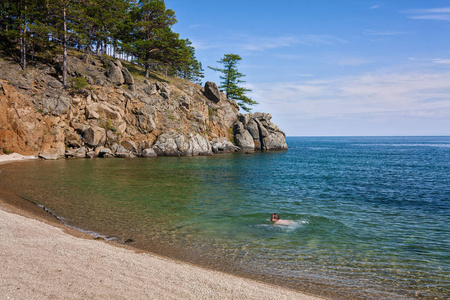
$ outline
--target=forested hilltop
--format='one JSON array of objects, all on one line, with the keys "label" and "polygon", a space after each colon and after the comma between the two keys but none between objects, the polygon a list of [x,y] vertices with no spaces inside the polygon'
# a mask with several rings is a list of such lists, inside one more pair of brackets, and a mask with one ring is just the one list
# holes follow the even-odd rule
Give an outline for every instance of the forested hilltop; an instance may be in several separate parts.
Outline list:
[{"label": "forested hilltop", "polygon": [[[171,26],[177,22],[175,13],[172,9],[167,9],[163,0],[27,0],[2,0],[0,4],[0,41],[10,55],[20,62],[21,67],[25,70],[29,64],[35,64],[36,60],[51,58],[53,53],[58,52],[63,53],[65,62],[68,48],[72,48],[84,53],[107,54],[112,57],[127,60],[132,60],[145,67],[145,77],[148,78],[150,69],[162,71],[168,76],[176,76],[197,83],[203,76],[202,64],[195,58],[195,50],[188,39],[181,39],[179,35],[172,30]],[[63,84],[67,85],[65,71],[63,67]]]},{"label": "forested hilltop", "polygon": [[6,154],[13,152],[38,155],[43,158],[76,157],[121,157],[171,155],[207,155],[221,152],[287,149],[284,133],[271,121],[271,115],[263,113],[240,114],[238,103],[221,92],[215,83],[207,82],[204,87],[197,84],[202,76],[201,64],[195,59],[195,52],[188,39],[182,39],[170,28],[176,21],[174,12],[166,8],[164,2],[159,0],[134,2],[119,0],[110,1],[88,0],[57,0],[13,1],[1,1],[0,95],[0,152]]}]

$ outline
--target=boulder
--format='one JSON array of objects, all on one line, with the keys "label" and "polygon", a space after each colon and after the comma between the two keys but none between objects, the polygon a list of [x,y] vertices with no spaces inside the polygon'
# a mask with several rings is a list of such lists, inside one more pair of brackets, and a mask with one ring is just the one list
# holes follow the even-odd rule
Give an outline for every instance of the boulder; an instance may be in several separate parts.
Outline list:
[{"label": "boulder", "polygon": [[225,138],[221,138],[219,139],[218,139],[211,141],[211,146],[212,150],[214,153],[218,153],[235,152],[240,150],[240,148],[234,145],[229,141]]},{"label": "boulder", "polygon": [[95,108],[93,104],[86,106],[85,111],[86,119],[98,119],[100,117],[98,113],[95,110]]},{"label": "boulder", "polygon": [[89,126],[73,121],[72,122],[71,120],[70,125],[77,133],[82,134]]},{"label": "boulder", "polygon": [[81,148],[74,149],[70,149],[65,152],[65,157],[68,158],[85,158],[86,156],[87,151],[85,147],[81,147]]},{"label": "boulder", "polygon": [[98,157],[107,158],[109,158],[114,157],[114,156],[111,149],[103,147],[102,146],[99,150],[98,148]]},{"label": "boulder", "polygon": [[121,142],[121,146],[129,152],[137,153],[138,151],[137,147],[135,142],[130,140],[126,140]]},{"label": "boulder", "polygon": [[246,126],[252,117],[252,114],[251,113],[245,114],[240,114],[240,112],[237,116],[238,120],[242,123],[243,123],[244,126]]},{"label": "boulder", "polygon": [[133,158],[136,156],[131,153],[127,152],[118,152],[120,153],[116,153],[115,156],[115,157],[122,158]]},{"label": "boulder", "polygon": [[268,137],[264,138],[264,150],[287,150],[288,148],[286,141],[286,139],[284,133],[280,131],[276,131],[278,132],[274,132],[270,133]]},{"label": "boulder", "polygon": [[[257,112],[253,114],[238,114],[238,120],[235,124],[233,130],[235,137],[236,144],[243,150],[267,150],[286,150],[288,149],[286,141],[285,134],[274,124],[270,121],[272,117],[271,114]],[[253,141],[253,146],[251,145]]]},{"label": "boulder", "polygon": [[67,146],[73,148],[79,148],[81,147],[80,143],[76,140],[70,139],[72,140],[67,140],[66,143]]},{"label": "boulder", "polygon": [[137,123],[138,127],[145,132],[151,132],[156,128],[156,124],[154,120],[156,116],[156,111],[154,107],[150,105],[146,104],[144,104],[142,108],[138,110],[135,110],[134,113],[136,115]]},{"label": "boulder", "polygon": [[147,94],[147,95],[152,96],[157,94],[158,92],[158,88],[156,84],[152,84],[147,86],[142,90]]},{"label": "boulder", "polygon": [[207,98],[215,103],[218,103],[220,100],[220,92],[216,83],[207,81],[205,84],[205,95]]},{"label": "boulder", "polygon": [[251,119],[248,123],[246,127],[246,128],[252,137],[254,141],[255,147],[256,150],[260,150],[262,149],[260,135],[260,130],[258,124],[255,120]]},{"label": "boulder", "polygon": [[83,131],[83,136],[82,138],[84,143],[90,147],[95,147],[104,145],[106,141],[106,130],[100,127],[96,126],[92,126],[87,128],[87,129]]},{"label": "boulder", "polygon": [[116,154],[123,153],[127,153],[131,152],[129,151],[124,147],[123,146],[116,143],[115,143],[111,146],[111,150],[114,154],[118,155]]},{"label": "boulder", "polygon": [[182,148],[184,144],[185,139],[183,135],[180,135],[174,132],[167,132],[160,135],[155,143],[153,147],[154,150],[158,156],[179,156],[180,154],[178,149]]},{"label": "boulder", "polygon": [[58,155],[53,153],[46,152],[42,152],[40,153],[39,153],[38,157],[46,160],[54,160],[58,159]]},{"label": "boulder", "polygon": [[233,129],[235,137],[235,141],[238,147],[245,151],[251,151],[255,150],[255,143],[252,136],[248,130],[246,130],[241,122],[237,121],[234,126]]},{"label": "boulder", "polygon": [[148,148],[143,150],[141,156],[144,157],[156,157],[157,155],[154,149],[152,148]]},{"label": "boulder", "polygon": [[212,149],[210,144],[207,138],[204,137],[199,134],[190,134],[190,135],[188,139],[184,144],[182,149],[179,149],[181,155],[193,156],[204,155],[211,155],[212,153]]},{"label": "boulder", "polygon": [[44,113],[49,113],[56,116],[60,116],[68,111],[69,108],[71,104],[71,98],[63,94],[61,95],[49,94],[48,97],[43,97],[38,99],[35,103],[37,109],[42,111]]},{"label": "boulder", "polygon": [[110,67],[106,72],[106,76],[108,77],[108,81],[112,83],[114,85],[121,85],[125,83],[124,77],[122,72],[122,68],[118,66],[111,62],[110,63]]},{"label": "boulder", "polygon": [[208,155],[212,154],[212,149],[210,144],[207,138],[200,135],[200,134],[185,136],[181,134],[174,132],[167,132],[160,135],[157,140],[153,147],[155,153],[159,156],[187,156]]},{"label": "boulder", "polygon": [[124,80],[124,83],[129,85],[133,85],[134,83],[134,79],[130,72],[129,71],[126,67],[122,67],[122,69],[121,69]]}]

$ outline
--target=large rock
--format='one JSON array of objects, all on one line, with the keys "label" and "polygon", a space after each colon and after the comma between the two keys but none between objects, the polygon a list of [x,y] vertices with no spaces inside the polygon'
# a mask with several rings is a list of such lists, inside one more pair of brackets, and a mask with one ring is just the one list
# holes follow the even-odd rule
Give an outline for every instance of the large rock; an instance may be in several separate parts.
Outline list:
[{"label": "large rock", "polygon": [[99,103],[93,103],[86,105],[86,118],[89,119],[97,119],[100,117],[106,120],[110,119],[111,120],[121,120],[124,113],[120,107],[112,105],[112,104],[106,102],[103,102]]},{"label": "large rock", "polygon": [[56,116],[60,116],[68,111],[71,104],[71,98],[63,94],[59,95],[53,94],[48,94],[47,97],[40,98],[35,102],[36,108],[44,113],[48,113]]},{"label": "large rock", "polygon": [[109,81],[114,85],[121,85],[125,83],[124,77],[122,72],[122,68],[111,62],[110,63],[110,67],[106,72],[106,76],[108,77],[108,81]]},{"label": "large rock", "polygon": [[129,71],[126,67],[122,67],[122,69],[121,69],[124,80],[124,83],[129,85],[133,85],[134,83],[134,79],[130,72]]},{"label": "large rock", "polygon": [[133,153],[137,153],[138,151],[138,149],[135,142],[130,140],[126,140],[121,142],[121,146],[123,147],[128,151]]},{"label": "large rock", "polygon": [[156,116],[156,110],[153,106],[146,104],[144,104],[141,109],[137,109],[133,111],[136,117],[137,121],[137,126],[144,132],[151,132],[156,128],[156,124],[154,120]]},{"label": "large rock", "polygon": [[240,150],[240,148],[234,145],[224,137],[222,138],[216,139],[212,141],[211,142],[211,147],[213,152],[216,153],[236,152]]},{"label": "large rock", "polygon": [[280,131],[276,132],[274,132],[270,133],[268,137],[264,138],[264,150],[287,150],[288,148],[286,141],[286,139],[284,133]]},{"label": "large rock", "polygon": [[58,155],[54,153],[44,152],[40,153],[39,153],[38,157],[43,159],[46,160],[54,160],[58,159]]},{"label": "large rock", "polygon": [[148,148],[143,150],[141,156],[144,157],[156,157],[157,155],[154,149],[152,148]]},{"label": "large rock", "polygon": [[173,132],[168,132],[160,135],[157,140],[153,147],[153,148],[158,156],[177,156],[180,154],[179,153],[178,149],[181,148],[185,141],[184,136],[177,134]]},{"label": "large rock", "polygon": [[84,143],[90,147],[96,147],[104,145],[106,141],[106,130],[100,127],[96,126],[92,126],[87,128],[87,129],[83,131],[83,139]]},{"label": "large rock", "polygon": [[248,121],[246,128],[252,137],[254,142],[255,148],[256,150],[260,150],[262,149],[261,142],[260,128],[255,120],[251,119],[253,120]]},{"label": "large rock", "polygon": [[114,157],[114,156],[111,149],[103,147],[100,147],[96,149],[96,153],[98,157],[106,158],[110,158]]},{"label": "large rock", "polygon": [[220,100],[220,92],[216,83],[207,81],[205,84],[205,96],[210,100],[216,103],[218,103]]},{"label": "large rock", "polygon": [[180,150],[181,155],[193,156],[202,155],[211,155],[212,153],[212,149],[210,144],[207,138],[204,137],[199,134],[190,134],[188,139]]},{"label": "large rock", "polygon": [[271,123],[271,114],[257,112],[253,114],[239,114],[238,119],[235,123],[233,128],[236,144],[243,150],[288,150],[285,135],[275,124]]},{"label": "large rock", "polygon": [[153,147],[155,153],[159,156],[187,156],[208,155],[212,154],[212,149],[208,139],[204,137],[199,134],[194,135],[190,135],[186,138],[184,135],[173,132],[166,132],[159,136],[156,142]]},{"label": "large rock", "polygon": [[87,151],[85,147],[81,147],[81,148],[74,149],[70,149],[65,152],[65,157],[68,158],[85,158],[86,156]]},{"label": "large rock", "polygon": [[251,151],[255,150],[255,144],[254,140],[252,136],[248,130],[244,128],[244,126],[241,122],[237,121],[234,126],[235,141],[238,147],[245,151]]}]

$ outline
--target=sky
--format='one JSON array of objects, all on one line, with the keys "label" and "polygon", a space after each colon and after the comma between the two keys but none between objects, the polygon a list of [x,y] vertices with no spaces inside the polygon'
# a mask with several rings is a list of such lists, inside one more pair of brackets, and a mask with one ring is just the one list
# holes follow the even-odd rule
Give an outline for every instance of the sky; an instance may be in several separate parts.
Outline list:
[{"label": "sky", "polygon": [[450,0],[386,0],[382,1],[360,0],[229,0],[225,1],[197,0],[165,0],[166,7],[175,11],[178,22],[172,28],[183,38],[189,38],[196,50],[196,56],[206,70],[203,82],[210,81],[220,84],[220,74],[206,67],[222,67],[216,62],[229,53],[239,54],[242,59],[237,69],[246,76],[244,86],[253,90],[247,95],[260,104],[253,106],[252,112],[267,112],[272,114],[272,120],[289,136],[409,136],[450,135]]}]

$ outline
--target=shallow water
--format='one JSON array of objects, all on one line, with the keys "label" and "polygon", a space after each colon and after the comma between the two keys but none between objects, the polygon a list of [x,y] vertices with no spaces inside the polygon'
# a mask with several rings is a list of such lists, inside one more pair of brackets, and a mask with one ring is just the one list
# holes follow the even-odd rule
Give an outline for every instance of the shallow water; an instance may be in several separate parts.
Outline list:
[{"label": "shallow water", "polygon": [[[209,157],[181,157],[142,159],[92,159],[25,162],[0,166],[0,187],[13,190],[25,198],[41,203],[63,218],[67,224],[88,230],[119,241],[132,240],[131,245],[207,266],[280,284],[315,293],[343,298],[394,299],[425,298],[445,299],[450,293],[450,240],[449,236],[450,198],[450,137],[354,137],[350,138],[288,138],[289,151],[283,152],[220,155]],[[292,226],[273,226],[269,219],[273,211],[295,222]]]}]

